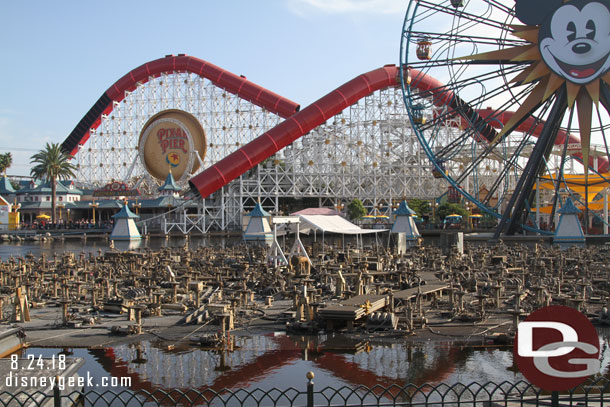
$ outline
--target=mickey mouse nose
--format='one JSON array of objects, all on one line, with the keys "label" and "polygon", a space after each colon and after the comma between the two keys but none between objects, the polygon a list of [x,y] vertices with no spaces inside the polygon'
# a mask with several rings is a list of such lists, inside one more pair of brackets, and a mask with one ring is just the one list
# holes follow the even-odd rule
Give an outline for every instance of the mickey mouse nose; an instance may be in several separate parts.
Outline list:
[{"label": "mickey mouse nose", "polygon": [[572,50],[574,53],[579,54],[583,54],[589,52],[591,49],[591,45],[587,43],[578,43],[574,45],[573,44]]}]

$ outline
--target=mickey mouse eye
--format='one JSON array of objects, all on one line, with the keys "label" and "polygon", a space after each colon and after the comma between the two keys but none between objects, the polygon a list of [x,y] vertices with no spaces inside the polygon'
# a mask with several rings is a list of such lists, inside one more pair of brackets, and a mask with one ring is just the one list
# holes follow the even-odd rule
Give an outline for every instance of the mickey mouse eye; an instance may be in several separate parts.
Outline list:
[{"label": "mickey mouse eye", "polygon": [[586,24],[587,33],[585,38],[593,40],[595,37],[596,33],[596,29],[595,22],[592,20],[588,20]]},{"label": "mickey mouse eye", "polygon": [[571,21],[572,22],[569,22],[566,29],[569,34],[568,34],[567,38],[568,42],[574,41],[576,38],[576,28],[575,23]]}]

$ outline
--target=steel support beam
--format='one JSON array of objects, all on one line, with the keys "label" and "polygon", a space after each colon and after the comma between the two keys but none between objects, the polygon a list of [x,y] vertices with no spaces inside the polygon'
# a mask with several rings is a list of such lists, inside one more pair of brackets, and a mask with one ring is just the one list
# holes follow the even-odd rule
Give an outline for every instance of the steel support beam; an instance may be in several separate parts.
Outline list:
[{"label": "steel support beam", "polygon": [[494,238],[498,239],[502,233],[509,235],[514,235],[522,224],[526,221],[527,211],[525,206],[527,201],[531,199],[534,184],[537,178],[543,170],[557,135],[564,114],[567,108],[567,94],[564,86],[557,94],[555,102],[547,119],[543,129],[536,143],[533,151],[526,165],[508,204],[504,211],[502,218],[495,233]]}]

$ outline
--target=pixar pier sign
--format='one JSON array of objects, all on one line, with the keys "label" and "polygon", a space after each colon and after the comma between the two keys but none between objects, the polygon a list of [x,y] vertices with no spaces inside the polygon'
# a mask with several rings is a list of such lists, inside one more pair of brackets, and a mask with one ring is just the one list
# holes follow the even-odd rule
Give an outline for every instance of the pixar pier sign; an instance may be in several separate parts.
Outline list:
[{"label": "pixar pier sign", "polygon": [[163,182],[170,171],[177,182],[184,182],[195,173],[205,159],[206,147],[206,137],[204,129],[196,117],[187,112],[176,109],[170,109],[159,112],[151,117],[142,128],[138,144],[139,158],[145,170],[156,179]]},{"label": "pixar pier sign", "polygon": [[171,149],[178,150],[186,154],[188,151],[187,149],[189,141],[189,137],[188,133],[179,127],[171,127],[169,128],[160,128],[157,132],[159,146],[161,150],[161,154],[166,154],[167,151]]},{"label": "pixar pier sign", "polygon": [[548,306],[534,312],[523,322],[518,325],[517,334],[514,346],[514,355],[518,368],[531,383],[545,390],[552,391],[569,390],[579,385],[592,375],[600,373],[600,365],[599,356],[600,350],[597,332],[587,317],[575,309],[563,306]]}]

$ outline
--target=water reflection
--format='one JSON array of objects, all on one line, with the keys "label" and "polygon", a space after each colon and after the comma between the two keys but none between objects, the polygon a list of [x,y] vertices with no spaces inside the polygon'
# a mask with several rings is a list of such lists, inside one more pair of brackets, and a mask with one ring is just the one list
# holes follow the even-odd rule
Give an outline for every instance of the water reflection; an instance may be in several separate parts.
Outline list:
[{"label": "water reflection", "polygon": [[[186,344],[169,344],[165,342],[142,342],[102,349],[28,349],[27,354],[50,356],[53,352],[74,353],[74,357],[85,357],[86,363],[79,373],[94,376],[98,382],[102,376],[122,378],[131,377],[131,390],[164,391],[212,390],[218,392],[224,389],[287,389],[291,387],[304,391],[306,382],[305,375],[307,371],[315,371],[316,390],[330,385],[335,389],[345,386],[352,388],[396,385],[402,387],[411,384],[415,386],[464,383],[510,382],[514,383],[524,379],[514,366],[511,347],[500,347],[447,342],[410,343],[348,338],[341,335],[295,336],[276,333],[265,335],[232,337],[231,346],[223,350],[204,349]],[[603,328],[600,332],[602,375],[610,379],[609,365],[610,353],[608,346],[610,330]],[[381,396],[389,398],[407,396],[396,387]],[[432,387],[425,387],[418,395],[430,394]]]},{"label": "water reflection", "polygon": [[[62,240],[58,239],[51,241],[34,241],[0,242],[0,259],[5,260],[11,257],[22,257],[32,253],[37,259],[43,252],[50,256],[54,253],[75,252],[79,253],[83,252],[87,254],[92,253],[96,254],[100,252],[104,253],[110,249],[109,241],[102,239],[87,239],[86,241],[79,238]],[[167,247],[183,247],[187,244],[194,249],[200,246],[212,246],[223,247],[234,245],[242,242],[241,238],[231,237],[192,237],[188,240],[182,236],[177,236],[166,239],[159,237],[134,241],[114,241],[115,250],[123,251],[147,249],[156,250]]]},{"label": "water reflection", "polygon": [[[507,349],[466,346],[453,343],[430,342],[418,344],[392,343],[372,343],[367,340],[348,339],[340,335],[323,335],[318,337],[292,336],[277,334],[233,337],[232,350],[215,350],[192,348],[188,345],[169,347],[165,342],[145,342],[102,349],[89,349],[85,369],[92,363],[102,366],[107,375],[117,377],[131,377],[131,389],[152,391],[156,389],[201,389],[246,388],[263,386],[273,377],[273,387],[302,387],[305,382],[305,374],[309,369],[328,378],[323,383],[330,386],[387,386],[391,384],[402,386],[409,384],[469,382],[475,380],[518,380],[522,376],[506,369],[512,365],[512,357]],[[288,373],[298,366],[298,373]],[[35,348],[28,351],[36,354]]]}]

